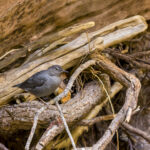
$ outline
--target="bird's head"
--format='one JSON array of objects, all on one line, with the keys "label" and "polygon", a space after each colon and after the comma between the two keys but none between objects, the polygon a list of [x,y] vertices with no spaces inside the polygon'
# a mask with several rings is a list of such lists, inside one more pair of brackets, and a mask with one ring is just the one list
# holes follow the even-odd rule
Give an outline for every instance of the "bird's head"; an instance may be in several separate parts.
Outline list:
[{"label": "bird's head", "polygon": [[65,71],[61,66],[57,65],[54,65],[50,67],[49,66],[48,71],[49,75],[54,76],[59,76],[63,73],[68,73],[68,71]]}]

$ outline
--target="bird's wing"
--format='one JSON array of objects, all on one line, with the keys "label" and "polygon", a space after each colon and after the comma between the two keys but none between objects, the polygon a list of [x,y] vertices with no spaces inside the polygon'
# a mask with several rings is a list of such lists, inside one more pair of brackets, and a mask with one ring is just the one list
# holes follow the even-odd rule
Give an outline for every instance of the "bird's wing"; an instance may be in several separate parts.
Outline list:
[{"label": "bird's wing", "polygon": [[41,72],[40,72],[36,74],[31,77],[25,81],[21,84],[21,88],[25,89],[39,87],[43,85],[47,80],[45,76],[43,76]]}]

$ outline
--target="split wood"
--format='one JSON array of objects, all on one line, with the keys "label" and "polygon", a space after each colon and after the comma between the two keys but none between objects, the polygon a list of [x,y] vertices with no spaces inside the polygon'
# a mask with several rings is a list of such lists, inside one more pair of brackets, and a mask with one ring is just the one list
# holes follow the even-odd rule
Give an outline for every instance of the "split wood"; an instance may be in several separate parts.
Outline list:
[{"label": "split wood", "polygon": [[[138,95],[140,88],[140,84],[139,80],[132,75],[125,72],[118,68],[108,60],[99,54],[98,56],[92,58],[97,59],[95,60],[90,60],[94,62],[93,64],[97,63],[100,67],[103,70],[112,77],[128,88],[124,105],[110,125],[108,130],[106,131],[104,135],[98,142],[98,143],[93,146],[93,148],[99,148],[104,149],[108,143],[109,143],[113,136],[115,131],[124,120],[129,121],[131,116],[132,110],[135,109],[137,102]],[[130,23],[130,25],[135,27],[135,29],[141,29],[139,30],[135,30],[131,27],[130,29],[129,28],[126,21],[122,22],[118,22],[118,24],[113,24],[109,26],[105,29],[105,28],[99,32],[91,33],[96,37],[95,35],[99,35],[109,30],[110,34],[108,35],[109,39],[108,37],[107,39],[107,34],[104,36],[93,41],[93,43],[97,44],[91,51],[91,52],[98,48],[103,49],[108,46],[115,44],[124,40],[128,37],[132,37],[145,30],[147,27],[146,23],[145,23],[143,18],[137,19],[135,16],[134,20],[135,18],[134,22],[131,18]],[[13,90],[10,93],[8,86],[12,86],[14,79],[12,79],[7,81],[11,83],[10,85],[6,83],[7,87],[0,91],[2,95],[1,99],[1,103],[3,104],[8,102],[8,100],[11,96],[16,94],[17,92]],[[116,31],[115,33],[115,37],[113,33],[112,35],[112,27],[114,28],[117,26],[121,26],[120,31],[121,32],[127,30],[123,27],[128,27],[126,28],[130,30],[130,31],[135,31],[134,34],[128,34],[125,38],[123,33],[121,37],[120,33]],[[63,93],[54,100],[58,100],[57,101],[62,98],[66,94],[67,88],[66,89],[63,96]],[[25,70],[21,70],[21,75],[19,72],[17,79],[19,79],[19,76],[25,74]],[[46,66],[42,65],[41,67],[38,68],[40,69],[44,68],[42,67],[46,68],[50,65],[52,64],[50,63],[49,65],[46,61],[47,65],[47,66]],[[86,54],[86,52],[90,52],[89,51],[85,51],[85,53],[76,57],[78,58]],[[51,137],[50,140],[52,140],[59,133],[57,132],[54,137]],[[2,75],[1,81],[5,80]],[[3,75],[6,77],[8,77],[7,73]],[[9,91],[10,95],[5,94]],[[88,43],[87,45],[82,47],[88,47]],[[18,81],[24,80],[24,78],[23,77],[22,79]],[[44,109],[46,109],[46,106],[43,106]],[[64,52],[63,48],[61,52]],[[38,66],[38,63],[34,63]],[[3,87],[3,84],[1,84],[1,87]],[[31,68],[33,69],[34,64]],[[117,34],[118,36],[119,34],[119,40],[118,38]],[[114,40],[112,42],[112,39],[116,39]],[[80,48],[78,50],[80,53]],[[72,58],[67,56],[67,58]],[[67,63],[66,61],[63,65]],[[63,126],[61,132],[64,128]],[[67,60],[68,62],[71,60]],[[31,73],[31,74],[35,72],[35,71]],[[35,124],[35,128],[36,130],[36,126]],[[73,53],[70,54],[73,55]],[[57,131],[56,128],[55,131]],[[38,116],[37,119],[38,121]],[[36,118],[35,121],[36,123]]]},{"label": "split wood", "polygon": [[[75,65],[79,61],[81,57],[90,53],[94,51],[98,48],[102,50],[108,47],[132,38],[140,33],[144,32],[147,28],[147,24],[142,16],[135,16],[130,18],[118,21],[103,28],[94,32],[88,33],[88,39],[87,37],[87,33],[84,33],[72,41],[60,47],[49,52],[46,56],[40,57],[40,58],[24,64],[19,67],[0,74],[0,106],[7,104],[10,102],[12,97],[22,92],[22,90],[17,88],[13,88],[12,86],[21,82],[22,82],[37,72],[46,69],[51,66],[57,64],[62,66],[66,68],[68,68]],[[89,50],[89,46],[90,44],[90,48]],[[44,50],[42,51],[46,51],[48,50]]]},{"label": "split wood", "polygon": [[[47,52],[52,50],[53,49],[57,47],[57,45],[62,44],[65,39],[65,37],[67,37],[69,36],[85,30],[94,26],[96,24],[93,22],[89,22],[81,24],[76,24],[65,29],[55,33],[51,35],[45,36],[35,42],[35,41],[31,43],[27,46],[24,48],[17,49],[13,49],[7,52],[2,56],[0,58],[0,69],[1,69],[8,66],[9,65],[14,62],[21,57],[26,57],[30,51],[35,51],[33,50],[38,49],[32,54],[31,54],[25,62],[26,63],[27,63],[34,60],[39,57],[43,55]],[[48,43],[52,43],[44,49],[42,51],[40,48],[44,47],[45,44],[50,44]]]}]

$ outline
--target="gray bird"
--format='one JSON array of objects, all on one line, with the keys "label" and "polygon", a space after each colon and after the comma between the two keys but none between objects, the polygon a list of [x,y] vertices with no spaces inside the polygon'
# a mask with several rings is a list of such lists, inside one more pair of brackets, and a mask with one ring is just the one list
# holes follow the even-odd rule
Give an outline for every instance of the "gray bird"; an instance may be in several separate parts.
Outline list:
[{"label": "gray bird", "polygon": [[23,82],[19,84],[12,86],[14,87],[18,87],[28,92],[29,92],[37,97],[42,97],[47,96],[53,93],[59,86],[61,82],[61,74],[66,72],[66,73],[68,72],[64,70],[60,67],[62,66],[56,65],[54,65],[50,67],[46,70],[45,70],[38,72]]}]

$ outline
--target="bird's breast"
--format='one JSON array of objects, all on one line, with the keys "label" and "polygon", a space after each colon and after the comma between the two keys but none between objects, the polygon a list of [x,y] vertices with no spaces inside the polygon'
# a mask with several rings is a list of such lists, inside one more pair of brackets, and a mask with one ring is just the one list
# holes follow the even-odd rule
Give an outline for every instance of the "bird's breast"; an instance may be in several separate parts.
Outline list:
[{"label": "bird's breast", "polygon": [[57,89],[61,82],[61,79],[59,77],[51,76],[53,77],[49,77],[47,83],[46,81],[46,86],[50,91],[52,93]]},{"label": "bird's breast", "polygon": [[45,78],[46,80],[42,86],[34,88],[31,93],[37,96],[37,97],[41,97],[51,95],[49,94],[55,93],[53,92],[57,89],[61,82],[61,79],[58,77],[50,76],[46,76]]}]

